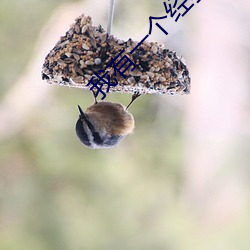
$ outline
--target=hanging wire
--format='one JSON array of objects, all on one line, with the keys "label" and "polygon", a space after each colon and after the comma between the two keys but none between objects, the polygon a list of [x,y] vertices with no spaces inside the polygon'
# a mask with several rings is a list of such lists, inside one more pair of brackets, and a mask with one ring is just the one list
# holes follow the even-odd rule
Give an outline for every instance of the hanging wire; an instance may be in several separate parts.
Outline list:
[{"label": "hanging wire", "polygon": [[109,8],[108,17],[107,32],[110,36],[111,33],[113,20],[114,10],[115,4],[115,0],[110,0],[110,4]]}]

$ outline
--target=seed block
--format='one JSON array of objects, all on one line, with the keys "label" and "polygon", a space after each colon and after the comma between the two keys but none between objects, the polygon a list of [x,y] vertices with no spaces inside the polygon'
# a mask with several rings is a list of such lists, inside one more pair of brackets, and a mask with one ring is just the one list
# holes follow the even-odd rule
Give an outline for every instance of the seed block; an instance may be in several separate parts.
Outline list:
[{"label": "seed block", "polygon": [[[90,89],[91,86],[86,86],[93,75],[96,82],[98,79],[93,73],[103,74],[98,72],[101,70],[108,71],[113,85],[115,83],[114,78],[118,79],[118,85],[109,87],[109,92],[131,93],[138,92],[141,94],[151,94],[155,93],[164,94],[188,94],[190,90],[190,78],[188,69],[182,57],[178,56],[175,51],[164,48],[164,45],[158,45],[158,43],[145,41],[131,54],[130,53],[136,46],[139,42],[134,41],[130,38],[127,42],[119,39],[112,35],[108,35],[104,29],[100,26],[93,26],[91,17],[82,15],[75,20],[75,22],[67,32],[65,36],[62,36],[55,46],[46,57],[42,70],[42,79],[47,81],[48,83],[63,86],[67,86],[79,88]],[[113,67],[107,67],[111,60],[111,58],[115,58],[123,49],[125,50],[119,59],[125,55],[137,66],[133,71],[129,70],[124,73],[125,78],[115,72]],[[107,85],[103,84],[102,89],[103,91],[107,90]],[[99,82],[100,85],[104,82]]]}]

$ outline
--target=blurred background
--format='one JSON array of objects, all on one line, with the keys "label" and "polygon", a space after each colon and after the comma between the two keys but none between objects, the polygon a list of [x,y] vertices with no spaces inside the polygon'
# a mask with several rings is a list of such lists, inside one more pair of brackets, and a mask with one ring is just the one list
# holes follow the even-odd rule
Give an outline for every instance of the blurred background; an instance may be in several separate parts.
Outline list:
[{"label": "blurred background", "polygon": [[[41,70],[44,58],[81,12],[93,17],[94,24],[106,27],[109,0],[86,0],[82,1],[58,0],[1,0],[0,5],[0,236],[0,250],[108,250],[112,249],[133,250],[250,250],[250,90],[249,86],[250,74],[250,0],[209,0],[203,0],[192,8],[188,14],[177,22],[170,18],[161,21],[161,25],[170,33],[167,37],[155,26],[149,40],[159,42],[183,56],[189,68],[192,80],[191,94],[186,96],[171,96],[149,95],[140,97],[130,109],[136,120],[135,134],[128,136],[117,148],[101,150],[91,150],[82,146],[75,135],[74,126],[78,117],[77,104],[85,108],[93,103],[92,94],[88,91],[64,87],[52,86],[41,80]],[[149,25],[148,16],[165,16],[163,0],[116,0],[113,34],[122,39],[132,38],[139,41],[148,33]],[[127,104],[132,96],[125,94],[109,94],[106,100]]]}]

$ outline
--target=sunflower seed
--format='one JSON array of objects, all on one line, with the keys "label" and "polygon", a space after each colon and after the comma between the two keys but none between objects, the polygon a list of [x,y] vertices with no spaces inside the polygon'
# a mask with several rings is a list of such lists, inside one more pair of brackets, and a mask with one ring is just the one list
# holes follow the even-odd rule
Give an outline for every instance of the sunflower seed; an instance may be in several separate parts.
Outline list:
[{"label": "sunflower seed", "polygon": [[88,50],[91,48],[86,44],[84,43],[83,42],[82,47],[83,49]]}]

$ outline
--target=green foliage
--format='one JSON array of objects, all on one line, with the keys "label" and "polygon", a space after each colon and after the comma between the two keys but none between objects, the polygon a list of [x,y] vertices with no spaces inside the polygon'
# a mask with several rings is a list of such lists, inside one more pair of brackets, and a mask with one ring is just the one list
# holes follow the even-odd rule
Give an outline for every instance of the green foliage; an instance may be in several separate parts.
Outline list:
[{"label": "green foliage", "polygon": [[41,1],[39,0],[14,0],[10,1],[6,0],[1,0],[0,5],[0,45],[0,53],[1,57],[0,64],[0,97],[2,97],[5,92],[13,83],[23,71],[34,48],[37,38],[42,26],[46,21],[55,7],[64,2],[70,2],[66,0],[52,0],[54,1],[46,0]]}]

